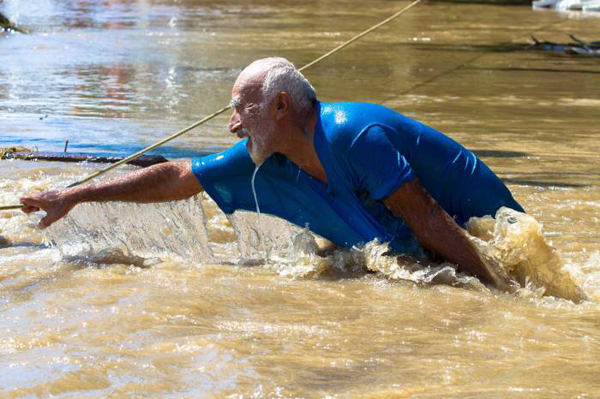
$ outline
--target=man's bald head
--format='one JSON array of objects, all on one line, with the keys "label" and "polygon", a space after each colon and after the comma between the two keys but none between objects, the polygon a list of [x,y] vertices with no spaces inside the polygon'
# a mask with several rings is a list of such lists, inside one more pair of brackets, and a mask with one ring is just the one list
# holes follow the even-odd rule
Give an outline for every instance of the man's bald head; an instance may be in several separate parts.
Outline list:
[{"label": "man's bald head", "polygon": [[275,57],[256,60],[244,69],[237,79],[236,83],[248,90],[260,90],[262,97],[262,104],[267,105],[281,92],[286,92],[290,96],[295,111],[301,115],[308,114],[312,108],[316,99],[316,94],[314,88],[306,78],[296,69],[292,63],[283,58]]}]

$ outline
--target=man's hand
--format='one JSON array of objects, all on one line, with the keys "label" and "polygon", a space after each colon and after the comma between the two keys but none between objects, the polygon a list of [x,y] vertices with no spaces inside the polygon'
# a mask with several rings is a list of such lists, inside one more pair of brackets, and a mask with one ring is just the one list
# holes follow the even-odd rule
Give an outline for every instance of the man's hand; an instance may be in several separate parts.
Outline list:
[{"label": "man's hand", "polygon": [[20,198],[20,202],[25,205],[22,211],[28,214],[42,210],[46,212],[46,216],[41,219],[38,226],[43,229],[65,216],[76,204],[68,194],[68,190],[62,191],[49,191],[29,196],[24,196]]},{"label": "man's hand", "polygon": [[174,201],[188,198],[204,190],[193,172],[190,161],[180,161],[162,163],[110,180],[96,184],[75,187],[59,191],[49,191],[34,195],[21,197],[20,201],[24,206],[23,211],[27,214],[41,210],[46,211],[47,215],[40,221],[39,228],[45,228],[63,217],[79,203],[115,201],[144,203]]},{"label": "man's hand", "polygon": [[511,291],[511,281],[507,274],[499,267],[495,267],[486,261],[475,246],[468,238],[465,231],[444,211],[422,186],[417,178],[403,184],[398,190],[383,201],[393,214],[403,220],[410,228],[422,246],[458,266],[460,271],[465,271],[500,289],[507,291]]}]

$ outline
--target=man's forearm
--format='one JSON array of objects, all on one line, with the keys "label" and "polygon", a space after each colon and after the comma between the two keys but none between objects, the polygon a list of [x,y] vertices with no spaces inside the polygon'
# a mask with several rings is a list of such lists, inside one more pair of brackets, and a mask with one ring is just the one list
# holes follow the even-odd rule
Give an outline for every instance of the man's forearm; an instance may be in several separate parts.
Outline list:
[{"label": "man's forearm", "polygon": [[455,221],[449,216],[425,190],[418,181],[414,180],[403,185],[399,190],[384,201],[390,210],[408,225],[422,246],[440,256],[446,260],[458,265],[461,269],[479,277],[485,281],[503,289],[509,289],[509,283],[503,271],[491,269],[491,265],[487,263],[473,243],[468,238],[465,231],[457,225]]},{"label": "man's forearm", "polygon": [[448,261],[457,265],[463,270],[480,277],[490,284],[498,285],[494,275],[488,270],[488,266],[476,247],[468,238],[464,230],[459,227],[456,223],[441,207],[437,206],[437,209],[433,211],[425,218],[416,223],[411,223],[415,228],[411,227],[424,248],[428,249]]},{"label": "man's forearm", "polygon": [[162,163],[113,179],[104,182],[71,188],[63,193],[73,204],[88,202],[118,201],[143,203],[172,201],[187,198],[202,191],[202,187],[191,171],[191,161],[186,161]]},{"label": "man's forearm", "polygon": [[20,202],[25,206],[21,209],[27,214],[43,210],[47,214],[41,219],[39,226],[44,229],[67,215],[73,207],[82,202],[105,201],[120,201],[144,203],[153,202],[162,202],[183,199],[202,191],[202,187],[192,170],[190,161],[183,162],[169,162],[153,166],[118,178],[95,184],[76,187],[59,191],[48,191],[37,194],[20,197]]}]

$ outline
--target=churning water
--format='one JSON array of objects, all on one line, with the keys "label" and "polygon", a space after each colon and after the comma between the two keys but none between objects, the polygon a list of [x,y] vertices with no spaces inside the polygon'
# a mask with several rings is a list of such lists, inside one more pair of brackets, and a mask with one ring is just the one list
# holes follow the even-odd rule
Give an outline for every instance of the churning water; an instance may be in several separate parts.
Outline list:
[{"label": "churning water", "polygon": [[[516,7],[432,2],[422,4],[393,24],[306,72],[324,101],[353,100],[379,102],[442,130],[473,150],[505,180],[528,215],[502,210],[495,218],[472,220],[468,231],[485,256],[511,274],[522,286],[511,294],[493,290],[448,265],[385,257],[386,247],[375,242],[349,250],[323,250],[327,243],[306,231],[264,214],[238,213],[226,217],[206,195],[167,204],[82,204],[45,232],[35,228],[39,215],[28,217],[19,212],[0,213],[0,396],[351,397],[423,396],[428,397],[582,397],[598,395],[600,368],[600,217],[600,112],[599,62],[529,51],[529,34],[545,40],[568,40],[568,32],[589,41],[600,40],[598,21]],[[227,104],[232,83],[242,67],[256,58],[279,54],[301,66],[402,6],[396,2],[327,1],[149,1],[3,1],[0,11],[33,31],[30,35],[0,34],[0,146],[22,145],[47,150],[61,150],[67,138],[74,150],[124,153],[136,150]],[[0,204],[14,204],[21,194],[65,186],[97,170],[97,166],[0,161]],[[223,116],[161,151],[170,158],[221,150],[234,142]]]}]

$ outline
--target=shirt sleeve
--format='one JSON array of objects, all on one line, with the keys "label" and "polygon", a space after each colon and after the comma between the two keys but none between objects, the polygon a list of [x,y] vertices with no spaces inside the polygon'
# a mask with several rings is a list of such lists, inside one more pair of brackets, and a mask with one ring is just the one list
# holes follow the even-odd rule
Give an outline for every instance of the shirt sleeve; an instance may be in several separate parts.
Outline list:
[{"label": "shirt sleeve", "polygon": [[244,141],[240,141],[235,145],[225,151],[205,157],[192,160],[192,171],[201,184],[204,190],[217,204],[225,213],[229,214],[233,213],[236,209],[251,209],[252,203],[251,178],[255,168],[253,163],[246,150]]},{"label": "shirt sleeve", "polygon": [[387,136],[388,127],[381,125],[372,125],[364,130],[355,138],[350,147],[349,160],[357,180],[357,185],[368,192],[374,200],[380,200],[392,194],[406,182],[417,177],[406,158],[396,149]]}]

